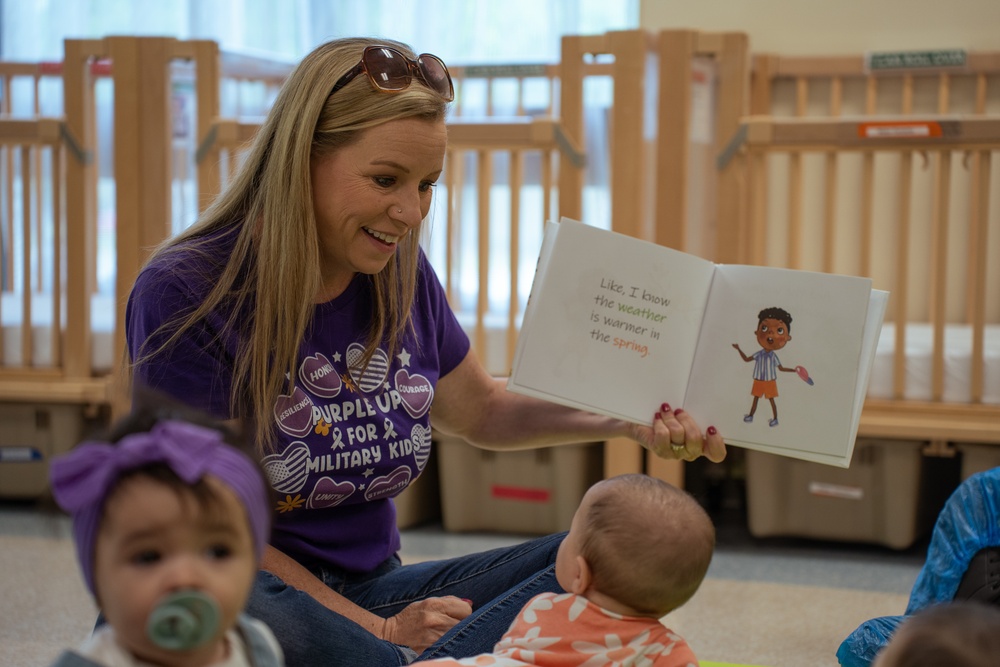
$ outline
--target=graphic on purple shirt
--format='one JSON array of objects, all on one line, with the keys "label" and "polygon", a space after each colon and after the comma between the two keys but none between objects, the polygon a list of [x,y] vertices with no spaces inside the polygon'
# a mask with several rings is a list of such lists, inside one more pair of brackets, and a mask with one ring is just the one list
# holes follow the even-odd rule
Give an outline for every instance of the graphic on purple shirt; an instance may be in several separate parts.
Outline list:
[{"label": "graphic on purple shirt", "polygon": [[[278,498],[271,544],[304,564],[327,565],[354,571],[370,571],[400,548],[391,501],[425,469],[431,446],[430,410],[437,380],[458,365],[469,350],[469,340],[449,308],[442,287],[422,254],[413,316],[414,332],[407,335],[401,348],[390,358],[384,346],[378,347],[367,366],[362,366],[363,338],[370,319],[371,299],[368,278],[360,275],[336,299],[316,306],[314,317],[300,350],[297,384],[278,397],[272,409],[278,441],[275,451],[261,460]],[[135,379],[224,418],[229,418],[229,392],[237,339],[226,330],[223,314],[213,314],[171,349],[136,366]],[[141,344],[177,311],[200,301],[209,287],[195,278],[203,260],[191,255],[147,267],[141,274],[130,298],[127,316],[127,335],[133,359]],[[225,252],[224,237],[219,250]]]}]

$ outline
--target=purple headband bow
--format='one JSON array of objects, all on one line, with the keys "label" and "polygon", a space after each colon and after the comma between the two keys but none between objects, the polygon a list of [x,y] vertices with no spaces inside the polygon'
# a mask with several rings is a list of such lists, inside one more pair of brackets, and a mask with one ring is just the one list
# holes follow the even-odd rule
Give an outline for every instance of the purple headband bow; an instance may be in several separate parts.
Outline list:
[{"label": "purple headband bow", "polygon": [[224,442],[221,432],[182,421],[159,421],[150,431],[130,434],[114,444],[102,442],[84,442],[67,454],[53,459],[50,471],[53,495],[60,506],[72,516],[77,553],[87,586],[94,593],[93,570],[94,544],[106,496],[122,473],[154,463],[164,463],[186,483],[193,484],[206,475],[211,475],[229,486],[237,495],[246,509],[254,540],[257,559],[261,558],[269,536],[270,514],[265,483],[257,466],[250,458]]}]

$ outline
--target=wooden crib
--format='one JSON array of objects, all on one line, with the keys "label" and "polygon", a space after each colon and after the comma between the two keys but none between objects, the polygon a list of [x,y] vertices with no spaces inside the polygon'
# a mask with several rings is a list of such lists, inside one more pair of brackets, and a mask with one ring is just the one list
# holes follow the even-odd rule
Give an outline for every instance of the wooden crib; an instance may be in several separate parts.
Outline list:
[{"label": "wooden crib", "polygon": [[[426,247],[483,362],[498,376],[507,373],[545,221],[563,214],[645,238],[678,244],[691,234],[692,224],[674,224],[712,197],[693,192],[718,142],[735,131],[745,103],[746,36],[737,33],[619,31],[602,35],[565,37],[560,64],[453,68],[459,95],[449,126],[450,144],[444,181]],[[63,252],[65,272],[38,279],[61,287],[53,292],[52,338],[52,367],[32,362],[0,368],[0,400],[23,402],[60,401],[94,407],[127,405],[116,370],[125,345],[122,327],[125,300],[135,275],[151,248],[178,229],[179,184],[194,180],[196,204],[186,223],[218,192],[239,161],[240,149],[256,130],[267,101],[292,65],[224,54],[213,41],[139,37],[110,37],[99,40],[66,40],[64,61],[39,68],[62,83],[64,106],[60,113],[3,126],[6,155],[16,155],[23,145],[52,152],[52,170],[40,192],[53,198],[45,210],[55,220],[48,257]],[[114,290],[96,301],[98,224],[97,203],[100,177],[110,173],[114,184]],[[101,81],[112,82],[114,118],[110,140],[99,138],[95,89]],[[631,442],[608,447],[607,474],[643,467],[641,451]],[[109,314],[109,362],[99,368],[93,363],[94,317]],[[222,92],[228,88],[256,88],[257,109],[225,108]],[[585,109],[585,89],[596,84],[608,88],[606,103],[595,112]],[[513,109],[494,104],[493,91],[504,85],[519,89]],[[598,136],[585,137],[587,113],[603,117],[607,129]],[[178,80],[196,105],[178,110]],[[39,225],[4,215],[7,227]],[[30,244],[4,252],[31,255]],[[113,146],[113,171],[103,164]],[[701,112],[711,112],[714,121],[705,125]],[[695,60],[701,60],[697,78],[691,74]],[[697,174],[688,169],[693,159],[700,166]],[[30,334],[19,344],[31,346]]]},{"label": "wooden crib", "polygon": [[949,68],[871,71],[863,57],[791,58],[763,55],[754,58],[751,115],[743,121],[744,215],[716,239],[718,257],[726,260],[868,276],[892,294],[859,435],[929,441],[928,453],[950,455],[954,443],[1000,443],[1000,275],[1000,220],[991,192],[997,191],[997,173],[991,164],[1000,146],[1000,53],[968,53],[964,65]]},{"label": "wooden crib", "polygon": [[[946,449],[948,441],[999,442],[997,412],[982,378],[988,327],[998,322],[996,218],[988,197],[997,177],[990,166],[996,140],[996,55],[972,54],[963,70],[897,76],[866,74],[861,58],[751,58],[745,34],[670,30],[564,37],[560,63],[495,67],[453,66],[459,96],[449,123],[450,149],[425,245],[484,364],[496,375],[507,373],[545,221],[562,214],[726,262],[753,262],[869,275],[894,293],[891,323],[924,323],[931,341],[943,340],[949,324],[963,324],[971,331],[971,391],[964,400],[949,400],[943,380],[948,352],[933,342],[927,398],[913,399],[905,390],[907,326],[895,328],[890,394],[867,401],[860,432],[878,437],[920,437]],[[52,246],[5,246],[4,287],[65,284],[46,305],[64,333],[49,340],[51,366],[0,364],[0,400],[25,402],[53,400],[100,406],[120,397],[113,368],[95,369],[91,357],[97,234],[96,187],[102,154],[96,128],[95,84],[104,77],[113,81],[116,245],[112,360],[122,359],[122,308],[133,277],[150,249],[176,229],[177,182],[195,181],[195,203],[186,223],[221,189],[291,64],[222,54],[214,42],[111,36],[102,40],[67,40],[65,61],[57,66],[21,66],[8,76],[61,77],[65,107],[62,114],[16,119],[0,109],[1,158],[6,166],[5,239],[40,234]],[[615,442],[606,447],[605,474],[644,470],[681,482],[682,466],[649,458],[633,443]],[[900,115],[941,128],[941,137],[861,141],[856,137],[859,124],[897,120]],[[177,80],[193,91],[189,132],[177,131]],[[892,184],[893,213],[885,216],[882,177],[887,160],[893,173],[912,173]],[[927,209],[935,222],[914,221],[900,237],[882,228]],[[254,89],[255,109],[226,106],[233,89]],[[33,251],[66,272],[39,277],[28,261]],[[585,91],[594,85],[608,87],[605,105],[588,110]],[[951,281],[943,292],[917,268],[925,264]],[[494,101],[503,86],[516,88],[516,103],[505,108]],[[24,333],[17,339],[20,358],[32,358],[33,337]],[[33,181],[54,183],[25,196],[15,183]],[[55,225],[13,215],[15,211],[42,211]],[[588,135],[587,115],[603,118],[606,130]],[[934,229],[935,245],[907,252]],[[14,280],[15,252],[25,257]],[[928,79],[937,97],[929,104]],[[922,185],[925,162],[931,185]],[[929,203],[914,199],[926,191]]]}]

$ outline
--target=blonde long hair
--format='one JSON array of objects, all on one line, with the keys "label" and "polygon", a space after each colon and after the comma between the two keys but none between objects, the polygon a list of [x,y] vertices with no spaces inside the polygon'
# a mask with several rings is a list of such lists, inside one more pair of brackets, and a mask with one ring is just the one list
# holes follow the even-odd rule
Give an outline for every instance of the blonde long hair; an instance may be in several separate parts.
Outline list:
[{"label": "blonde long hair", "polygon": [[[415,117],[437,122],[445,117],[446,101],[418,82],[397,94],[386,94],[374,90],[366,76],[358,76],[334,95],[329,94],[335,82],[359,61],[365,46],[385,43],[413,59],[416,55],[407,45],[384,39],[352,38],[328,41],[307,55],[285,81],[264,123],[250,145],[246,158],[229,185],[189,229],[162,244],[150,259],[150,263],[176,252],[203,252],[206,256],[205,243],[213,234],[227,229],[235,232],[235,247],[217,275],[200,277],[212,281],[212,289],[200,306],[161,325],[166,341],[155,349],[142,348],[129,367],[146,362],[178,341],[183,334],[214,311],[221,310],[229,316],[227,328],[239,334],[230,399],[230,413],[253,432],[259,452],[273,451],[275,438],[272,413],[275,400],[284,389],[297,381],[297,364],[300,345],[314,313],[314,299],[321,286],[320,259],[310,176],[311,160],[351,143],[362,130],[393,120]],[[409,327],[419,259],[419,234],[407,234],[385,269],[370,278],[375,297],[370,328],[366,334],[364,364],[378,345],[385,342],[391,359]],[[239,315],[251,311],[250,322],[239,321]]]}]

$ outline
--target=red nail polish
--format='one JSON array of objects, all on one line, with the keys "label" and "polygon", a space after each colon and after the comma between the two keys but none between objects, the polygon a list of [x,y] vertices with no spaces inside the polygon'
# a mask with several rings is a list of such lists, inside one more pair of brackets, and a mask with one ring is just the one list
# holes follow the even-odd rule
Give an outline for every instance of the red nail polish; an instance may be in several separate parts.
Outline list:
[{"label": "red nail polish", "polygon": [[718,432],[717,431],[716,427],[712,426],[709,426],[707,430],[708,435],[714,435]]},{"label": "red nail polish", "polygon": [[677,409],[674,411],[674,415],[679,415],[685,412],[684,411],[683,409]]},{"label": "red nail polish", "polygon": [[473,604],[472,600],[465,598],[459,598],[471,606],[473,605]]},{"label": "red nail polish", "polygon": [[669,404],[664,402],[661,406],[661,411],[666,412],[670,412],[671,408]]}]

